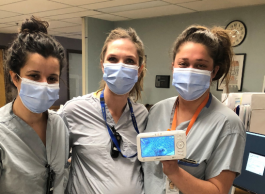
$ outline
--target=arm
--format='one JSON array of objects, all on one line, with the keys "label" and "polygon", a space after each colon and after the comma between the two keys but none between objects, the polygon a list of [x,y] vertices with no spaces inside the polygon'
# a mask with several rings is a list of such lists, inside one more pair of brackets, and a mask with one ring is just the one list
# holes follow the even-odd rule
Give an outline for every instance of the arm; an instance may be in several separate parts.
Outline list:
[{"label": "arm", "polygon": [[208,180],[201,180],[196,178],[178,166],[177,160],[173,160],[171,161],[162,161],[163,166],[163,170],[164,172],[168,177],[177,187],[180,191],[186,194],[195,194],[193,193],[202,194],[227,194],[229,191],[236,176],[236,173],[231,171],[225,170],[223,171],[217,176]]},{"label": "arm", "polygon": [[59,115],[62,119],[64,121],[66,132],[66,138],[68,138],[69,142],[69,147],[67,161],[69,163],[71,163],[71,153],[70,153],[72,146],[72,139],[70,133],[70,129],[67,119],[66,115],[65,115],[63,110],[62,110],[58,113]]}]

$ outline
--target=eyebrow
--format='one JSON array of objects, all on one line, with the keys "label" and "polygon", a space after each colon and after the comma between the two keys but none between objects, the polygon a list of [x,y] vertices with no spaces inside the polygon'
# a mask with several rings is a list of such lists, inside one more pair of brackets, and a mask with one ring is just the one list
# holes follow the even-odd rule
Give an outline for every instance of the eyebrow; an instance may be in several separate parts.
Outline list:
[{"label": "eyebrow", "polygon": [[[126,57],[138,58],[136,56],[132,55],[126,55]],[[111,53],[107,55],[108,57],[111,56],[115,56],[116,57],[118,55],[114,54]]]},{"label": "eyebrow", "polygon": [[31,70],[26,73],[40,73],[40,72],[35,70]]},{"label": "eyebrow", "polygon": [[51,76],[55,76],[59,77],[59,75],[57,74],[51,74]]},{"label": "eyebrow", "polygon": [[[208,60],[200,59],[196,59],[196,61],[200,61],[209,62]],[[179,58],[186,61],[189,61],[189,59],[187,58]]]},{"label": "eyebrow", "polygon": [[[26,73],[36,73],[40,74],[40,71],[32,70],[31,70]],[[57,74],[51,74],[51,76],[55,76],[59,77],[59,75]]]}]

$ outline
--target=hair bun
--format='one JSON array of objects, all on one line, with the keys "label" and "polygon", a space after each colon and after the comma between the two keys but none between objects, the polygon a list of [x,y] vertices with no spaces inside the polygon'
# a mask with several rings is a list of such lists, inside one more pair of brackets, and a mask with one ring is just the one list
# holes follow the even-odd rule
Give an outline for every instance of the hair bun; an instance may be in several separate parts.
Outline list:
[{"label": "hair bun", "polygon": [[33,16],[31,16],[30,19],[26,19],[22,24],[20,29],[20,33],[37,33],[41,32],[47,34],[48,34],[47,29],[49,27],[49,23],[47,21],[43,21]]}]

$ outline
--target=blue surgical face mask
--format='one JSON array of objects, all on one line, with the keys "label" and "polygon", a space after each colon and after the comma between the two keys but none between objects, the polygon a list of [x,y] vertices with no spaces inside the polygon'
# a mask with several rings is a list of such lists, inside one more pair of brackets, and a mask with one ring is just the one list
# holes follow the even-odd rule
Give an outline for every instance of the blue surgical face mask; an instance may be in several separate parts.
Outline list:
[{"label": "blue surgical face mask", "polygon": [[176,87],[177,91],[182,98],[188,101],[193,101],[201,97],[207,90],[210,86],[211,75],[211,71],[195,69],[193,68],[174,68],[172,85]]},{"label": "blue surgical face mask", "polygon": [[110,90],[114,93],[118,95],[123,95],[131,91],[135,84],[138,80],[138,71],[139,67],[135,65],[129,65],[121,63],[116,64],[110,63],[105,63],[103,64],[104,68],[104,72],[103,79],[107,84]]},{"label": "blue surgical face mask", "polygon": [[21,78],[21,87],[19,93],[20,99],[21,97],[22,102],[27,109],[34,113],[40,113],[44,112],[52,106],[57,99],[59,99],[59,83],[53,84],[49,84],[45,82],[38,82],[30,80],[26,78]]}]

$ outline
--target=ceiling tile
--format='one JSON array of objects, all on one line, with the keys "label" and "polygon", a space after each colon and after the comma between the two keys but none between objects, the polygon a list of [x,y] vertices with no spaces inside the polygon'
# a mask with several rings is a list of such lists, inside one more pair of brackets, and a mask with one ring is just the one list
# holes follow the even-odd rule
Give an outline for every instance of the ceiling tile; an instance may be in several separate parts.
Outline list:
[{"label": "ceiling tile", "polygon": [[168,5],[168,3],[161,1],[151,1],[147,2],[133,4],[120,6],[108,8],[100,9],[98,10],[100,11],[108,13],[112,13],[117,12],[126,11],[130,10],[129,11],[138,9],[142,9],[146,8],[155,7],[161,6]]},{"label": "ceiling tile", "polygon": [[200,11],[214,10],[231,8],[236,7],[247,6],[261,4],[265,4],[265,1],[263,0],[204,0],[202,1],[197,1],[186,3],[182,3],[181,6],[195,10]]},{"label": "ceiling tile", "polygon": [[48,21],[50,25],[49,27],[50,29],[57,28],[65,27],[78,26],[76,25],[80,26],[77,24],[71,23],[62,21],[50,20]]},{"label": "ceiling tile", "polygon": [[111,1],[109,0],[50,0],[54,2],[62,3],[75,6],[87,4],[102,2],[107,1]]},{"label": "ceiling tile", "polygon": [[109,14],[101,14],[99,15],[91,16],[91,17],[104,20],[111,21],[119,21],[131,19],[129,18],[118,16],[113,15]]},{"label": "ceiling tile", "polygon": [[4,24],[0,23],[0,34],[1,32],[1,28],[10,27],[12,25]]},{"label": "ceiling tile", "polygon": [[211,10],[228,8],[232,5],[226,2],[226,0],[219,0],[221,1],[213,0],[206,0],[202,1],[185,3],[181,4],[181,6],[191,9],[199,11]]},{"label": "ceiling tile", "polygon": [[84,8],[91,9],[98,9],[112,7],[126,5],[138,3],[151,1],[149,0],[111,0],[113,1],[109,1],[97,3],[85,5],[81,6]]},{"label": "ceiling tile", "polygon": [[162,1],[174,4],[185,3],[190,2],[203,1],[201,0],[164,0]]},{"label": "ceiling tile", "polygon": [[2,0],[4,1],[0,1],[0,5],[10,4],[22,1],[26,1],[24,0],[10,0],[6,1]]},{"label": "ceiling tile", "polygon": [[25,20],[25,19],[30,17],[30,15],[26,16],[28,15],[21,15],[12,17],[4,18],[0,18],[0,23],[7,23],[13,25],[17,24],[15,23],[20,23]]},{"label": "ceiling tile", "polygon": [[81,17],[77,17],[75,18],[71,18],[60,20],[63,21],[79,24],[82,25],[82,18]]},{"label": "ceiling tile", "polygon": [[0,32],[3,33],[18,33],[19,29],[19,27],[15,26],[11,26],[13,27],[9,27],[1,28]]},{"label": "ceiling tile", "polygon": [[85,9],[77,7],[69,7],[71,8],[66,8],[53,10],[41,12],[32,13],[32,14],[37,16],[40,17],[50,16],[57,15],[66,14],[78,12],[86,11]]},{"label": "ceiling tile", "polygon": [[100,14],[99,12],[95,11],[91,11],[87,10],[89,11],[78,12],[66,14],[57,15],[51,16],[47,16],[48,18],[56,20],[68,19],[69,17],[69,19],[79,17],[81,18],[82,17],[95,15]]},{"label": "ceiling tile", "polygon": [[155,17],[161,16],[172,15],[180,14],[193,12],[192,10],[183,8],[175,5],[167,5],[169,6],[164,6],[160,7],[150,8],[138,10],[127,11],[123,12],[119,12],[115,13],[115,15],[136,19],[142,18]]},{"label": "ceiling tile", "polygon": [[78,26],[65,27],[59,28],[54,28],[53,30],[58,32],[69,33],[80,33],[82,30],[82,26],[80,25]]},{"label": "ceiling tile", "polygon": [[52,9],[57,9],[69,7],[69,5],[53,2],[45,0],[26,0],[28,1],[23,1],[11,4],[0,6],[0,10],[4,10],[8,11],[13,12],[24,14],[40,12],[45,11],[49,11]]},{"label": "ceiling tile", "polygon": [[1,10],[1,5],[0,8],[0,20],[2,18],[6,18],[15,16],[22,15],[20,14],[7,11]]}]

